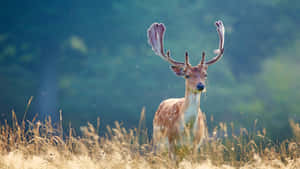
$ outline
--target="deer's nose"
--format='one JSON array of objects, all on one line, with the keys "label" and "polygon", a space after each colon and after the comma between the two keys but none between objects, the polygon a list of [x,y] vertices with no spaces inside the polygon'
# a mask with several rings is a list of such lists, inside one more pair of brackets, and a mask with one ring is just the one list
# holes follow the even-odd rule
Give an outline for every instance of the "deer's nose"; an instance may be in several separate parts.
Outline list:
[{"label": "deer's nose", "polygon": [[196,85],[198,86],[196,86],[199,91],[202,91],[205,87],[201,82]]}]

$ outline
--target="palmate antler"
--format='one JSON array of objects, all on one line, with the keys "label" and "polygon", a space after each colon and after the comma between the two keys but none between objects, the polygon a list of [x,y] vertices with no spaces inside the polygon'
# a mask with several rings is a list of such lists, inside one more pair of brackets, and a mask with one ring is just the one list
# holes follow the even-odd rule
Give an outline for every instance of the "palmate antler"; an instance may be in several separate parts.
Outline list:
[{"label": "palmate antler", "polygon": [[215,23],[217,28],[217,30],[219,37],[219,49],[217,49],[214,51],[217,55],[213,58],[210,60],[204,63],[207,65],[210,65],[217,62],[220,59],[224,52],[224,39],[225,29],[223,24],[220,20]]},{"label": "palmate antler", "polygon": [[[167,54],[165,54],[164,50],[163,41],[165,29],[166,29],[163,23],[153,23],[148,30],[148,43],[152,46],[152,50],[156,53],[155,54],[159,56],[163,59],[167,61],[172,65],[175,66],[183,67],[186,65],[182,62],[178,62],[171,58],[169,49],[167,52]],[[190,64],[188,62],[188,56],[186,53],[186,64]]]}]

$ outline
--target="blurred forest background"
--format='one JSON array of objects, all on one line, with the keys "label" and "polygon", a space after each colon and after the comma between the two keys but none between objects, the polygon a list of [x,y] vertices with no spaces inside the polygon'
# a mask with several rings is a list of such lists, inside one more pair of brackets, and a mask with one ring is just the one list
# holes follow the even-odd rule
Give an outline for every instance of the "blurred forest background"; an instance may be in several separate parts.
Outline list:
[{"label": "blurred forest background", "polygon": [[174,58],[183,61],[185,51],[189,51],[192,65],[199,63],[202,50],[206,52],[208,57],[214,56],[213,51],[218,46],[218,38],[213,21],[222,19],[226,28],[225,41],[225,54],[221,61],[208,68],[208,78],[207,93],[202,96],[201,107],[209,119],[213,116],[214,122],[208,122],[209,127],[221,121],[230,122],[249,128],[253,127],[254,120],[258,118],[258,125],[266,127],[269,135],[280,140],[291,136],[288,119],[300,121],[300,21],[300,0],[229,0],[225,1],[215,0],[174,0],[170,1],[152,0],[97,0],[83,1],[79,0],[23,1],[1,1],[0,10],[0,110],[1,122],[10,118],[12,109],[16,111],[19,118],[23,117],[26,105],[30,97],[35,96],[26,118],[31,119],[36,113],[42,119],[46,116],[50,116],[56,121],[59,116],[59,109],[63,111],[64,126],[67,127],[69,122],[77,128],[88,121],[95,123],[97,117],[101,117],[101,126],[112,124],[114,120],[122,121],[125,127],[137,127],[141,109],[145,105],[147,127],[151,130],[153,116],[160,102],[168,97],[182,97],[184,93],[184,80],[176,76],[171,72],[167,63],[153,53],[147,42],[146,30],[154,22],[162,22],[166,25],[165,48],[170,49]]}]

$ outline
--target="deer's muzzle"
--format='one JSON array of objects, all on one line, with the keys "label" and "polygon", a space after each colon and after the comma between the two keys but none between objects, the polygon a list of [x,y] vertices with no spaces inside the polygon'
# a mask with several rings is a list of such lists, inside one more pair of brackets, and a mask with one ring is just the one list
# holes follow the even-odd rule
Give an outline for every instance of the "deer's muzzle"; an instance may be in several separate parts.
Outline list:
[{"label": "deer's muzzle", "polygon": [[205,87],[204,84],[202,84],[201,82],[196,85],[198,86],[196,86],[198,91],[200,91],[204,90]]}]

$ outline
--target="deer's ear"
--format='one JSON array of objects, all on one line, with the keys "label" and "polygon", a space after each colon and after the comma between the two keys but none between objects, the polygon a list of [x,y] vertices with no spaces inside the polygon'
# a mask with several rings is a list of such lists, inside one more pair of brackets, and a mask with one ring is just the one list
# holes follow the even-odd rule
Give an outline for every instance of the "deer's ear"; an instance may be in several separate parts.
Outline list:
[{"label": "deer's ear", "polygon": [[184,68],[185,67],[179,66],[171,66],[171,68],[176,75],[179,76],[184,76],[185,75]]}]

